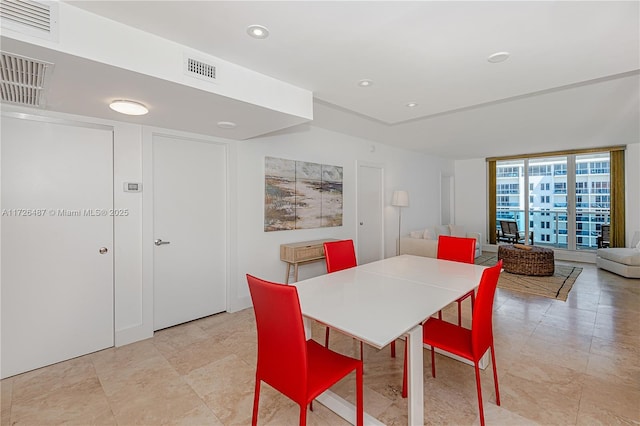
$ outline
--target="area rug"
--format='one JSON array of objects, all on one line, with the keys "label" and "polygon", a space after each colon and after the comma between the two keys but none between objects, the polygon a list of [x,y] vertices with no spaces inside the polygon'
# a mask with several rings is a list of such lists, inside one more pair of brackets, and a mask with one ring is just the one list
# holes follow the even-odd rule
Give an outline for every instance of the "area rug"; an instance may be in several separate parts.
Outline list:
[{"label": "area rug", "polygon": [[[582,271],[582,267],[577,267],[555,264],[555,271],[553,276],[529,276],[509,273],[504,271],[500,274],[498,285],[499,288],[507,289],[541,296],[559,300],[566,301],[568,295],[578,276]],[[497,253],[483,253],[480,257],[476,258],[475,263],[481,265],[494,265],[497,261]]]}]

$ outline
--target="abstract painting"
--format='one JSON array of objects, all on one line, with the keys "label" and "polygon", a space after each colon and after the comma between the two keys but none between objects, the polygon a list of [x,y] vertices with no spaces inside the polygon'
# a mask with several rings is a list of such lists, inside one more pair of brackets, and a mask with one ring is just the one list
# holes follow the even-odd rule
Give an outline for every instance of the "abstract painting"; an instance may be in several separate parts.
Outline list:
[{"label": "abstract painting", "polygon": [[316,163],[290,160],[265,156],[265,211],[264,230],[269,231],[303,229],[342,226],[343,196],[343,168],[339,166],[325,165]]}]

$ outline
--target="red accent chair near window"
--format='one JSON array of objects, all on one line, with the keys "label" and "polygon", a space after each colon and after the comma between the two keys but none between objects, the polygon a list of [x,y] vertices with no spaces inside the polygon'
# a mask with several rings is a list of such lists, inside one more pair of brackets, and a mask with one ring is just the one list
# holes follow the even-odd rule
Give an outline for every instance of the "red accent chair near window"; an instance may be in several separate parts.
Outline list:
[{"label": "red accent chair near window", "polygon": [[[439,348],[445,351],[468,360],[474,363],[481,426],[485,425],[481,388],[479,365],[479,361],[489,349],[490,349],[496,397],[496,404],[500,406],[500,399],[492,327],[492,320],[494,296],[502,266],[502,259],[495,266],[485,269],[481,278],[476,299],[476,306],[473,313],[471,330],[462,327],[436,318],[429,318],[423,325],[423,343],[431,346],[432,377],[435,377],[435,348]],[[405,357],[405,376],[403,388],[404,395],[406,387],[406,355]]]},{"label": "red accent chair near window", "polygon": [[[474,264],[476,240],[472,238],[465,238],[440,235],[438,240],[437,257],[439,259]],[[461,303],[467,298],[471,297],[471,302],[472,312],[475,302],[475,291],[472,290],[456,300],[458,307],[458,325],[462,326],[462,308]],[[438,318],[442,320],[442,311],[438,311]]]},{"label": "red accent chair near window", "polygon": [[300,425],[306,425],[307,407],[315,398],[354,370],[356,374],[356,402],[357,410],[356,417],[357,425],[363,425],[363,384],[362,361],[339,354],[324,347],[313,340],[306,340],[299,300],[296,287],[272,283],[247,275],[248,282],[255,313],[257,329],[258,349],[252,425],[256,426],[257,422],[261,381],[265,382],[300,405]]},{"label": "red accent chair near window", "polygon": [[[335,272],[357,266],[357,263],[353,240],[349,239],[347,240],[333,241],[324,243],[324,249],[327,273]],[[328,348],[330,331],[329,327],[326,327],[325,338],[325,347]],[[391,342],[391,356],[395,358],[395,342]],[[360,341],[360,359],[363,360],[363,343]]]}]

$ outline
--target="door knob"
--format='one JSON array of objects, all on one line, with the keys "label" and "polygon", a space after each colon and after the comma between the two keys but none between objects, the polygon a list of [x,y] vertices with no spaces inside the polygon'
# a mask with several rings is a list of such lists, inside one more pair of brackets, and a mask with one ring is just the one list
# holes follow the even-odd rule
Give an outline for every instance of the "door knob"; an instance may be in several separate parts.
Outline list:
[{"label": "door knob", "polygon": [[363,224],[363,222],[360,222],[361,227]]},{"label": "door knob", "polygon": [[170,242],[168,241],[164,241],[160,239],[156,239],[154,242],[155,245],[158,246],[170,244]]},{"label": "door knob", "polygon": [[101,247],[99,250],[99,253],[102,254],[106,254],[108,251],[109,250],[105,247]]}]

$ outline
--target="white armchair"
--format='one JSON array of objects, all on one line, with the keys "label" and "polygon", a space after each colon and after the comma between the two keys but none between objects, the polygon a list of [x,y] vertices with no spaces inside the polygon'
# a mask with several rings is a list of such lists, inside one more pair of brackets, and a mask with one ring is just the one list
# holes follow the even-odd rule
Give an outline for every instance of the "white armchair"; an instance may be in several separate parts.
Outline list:
[{"label": "white armchair", "polygon": [[636,231],[632,240],[631,246],[627,248],[599,248],[596,253],[596,264],[598,268],[604,269],[619,275],[629,278],[640,278],[640,232]]}]

